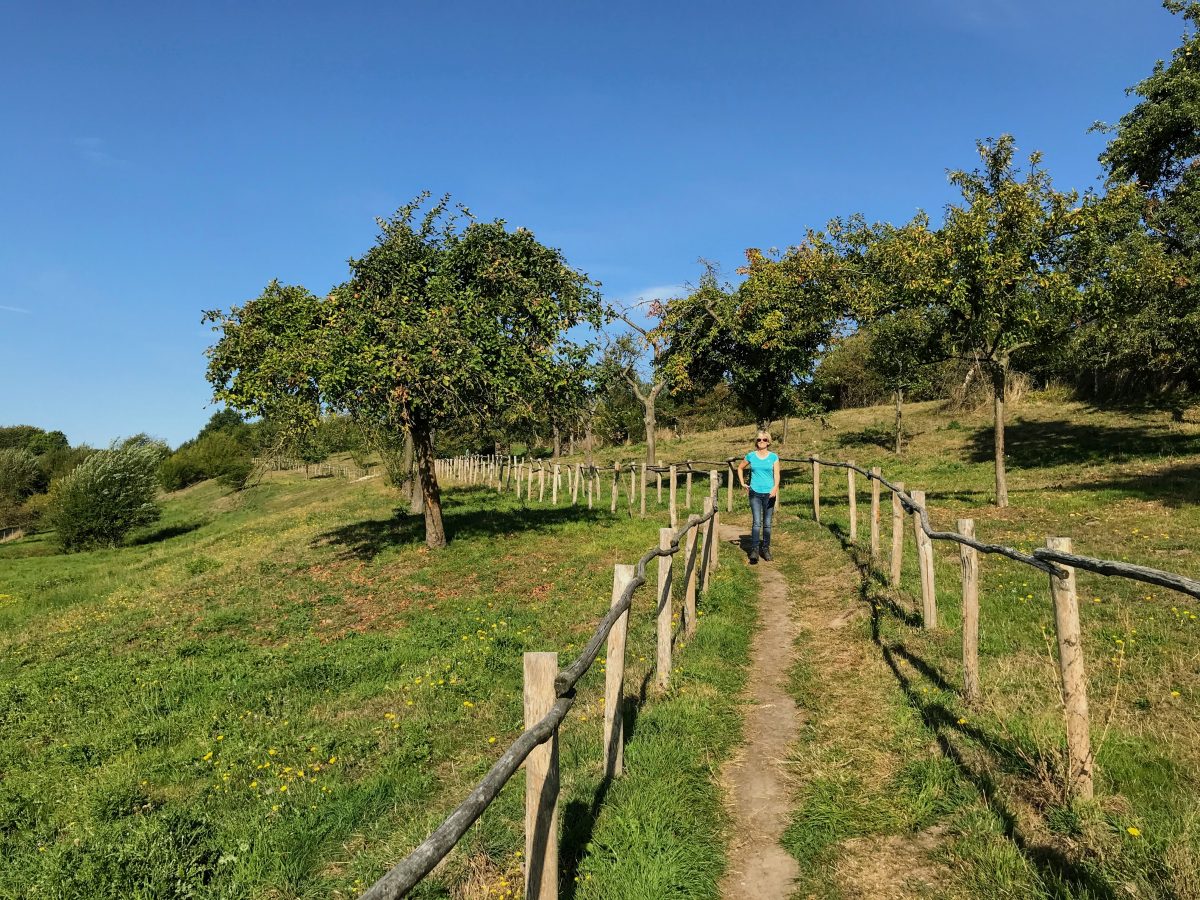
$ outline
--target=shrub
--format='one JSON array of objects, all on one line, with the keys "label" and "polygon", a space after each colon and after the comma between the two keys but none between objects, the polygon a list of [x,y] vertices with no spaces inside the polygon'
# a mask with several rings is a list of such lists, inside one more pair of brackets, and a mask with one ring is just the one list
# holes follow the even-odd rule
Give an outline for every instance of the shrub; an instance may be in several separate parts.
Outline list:
[{"label": "shrub", "polygon": [[40,468],[34,455],[24,449],[7,448],[0,450],[0,500],[16,505],[36,491],[40,475]]},{"label": "shrub", "polygon": [[152,445],[133,443],[93,454],[69,474],[52,483],[47,518],[64,550],[73,551],[116,545],[134,528],[155,521],[161,513],[155,501],[158,486],[156,476],[160,452]]},{"label": "shrub", "polygon": [[217,430],[208,432],[195,440],[182,445],[177,451],[163,460],[159,468],[159,477],[165,490],[178,490],[206,479],[215,478],[235,489],[244,487],[253,470],[250,453],[247,445],[226,431]]}]

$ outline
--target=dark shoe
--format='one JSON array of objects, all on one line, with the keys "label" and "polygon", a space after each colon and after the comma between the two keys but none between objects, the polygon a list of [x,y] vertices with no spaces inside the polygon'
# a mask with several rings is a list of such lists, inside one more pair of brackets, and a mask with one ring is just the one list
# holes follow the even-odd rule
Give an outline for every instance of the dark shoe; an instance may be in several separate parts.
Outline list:
[{"label": "dark shoe", "polygon": [[760,556],[763,561],[772,561],[772,557],[769,549],[766,545],[760,548]]},{"label": "dark shoe", "polygon": [[749,563],[753,565],[758,563],[759,558],[757,550],[752,549],[749,553]]}]

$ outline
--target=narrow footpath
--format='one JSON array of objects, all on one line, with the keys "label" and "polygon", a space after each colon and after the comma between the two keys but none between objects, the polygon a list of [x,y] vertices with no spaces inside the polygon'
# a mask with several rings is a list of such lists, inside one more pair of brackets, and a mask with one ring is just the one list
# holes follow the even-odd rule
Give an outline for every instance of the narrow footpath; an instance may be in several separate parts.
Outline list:
[{"label": "narrow footpath", "polygon": [[[777,567],[760,563],[759,626],[752,646],[745,715],[745,743],[740,755],[725,766],[723,777],[735,824],[729,855],[730,865],[722,884],[722,896],[728,900],[789,898],[799,870],[796,861],[779,843],[790,817],[790,794],[785,768],[789,752],[800,731],[799,711],[787,691],[789,673],[794,663],[796,631],[790,612],[788,583]],[[722,524],[720,540],[740,544],[746,528]]]}]

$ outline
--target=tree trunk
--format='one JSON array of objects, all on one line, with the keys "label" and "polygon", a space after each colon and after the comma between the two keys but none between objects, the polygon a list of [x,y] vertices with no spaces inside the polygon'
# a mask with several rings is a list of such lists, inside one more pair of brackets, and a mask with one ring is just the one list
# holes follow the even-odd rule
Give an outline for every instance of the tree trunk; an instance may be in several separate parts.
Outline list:
[{"label": "tree trunk", "polygon": [[786,415],[783,418],[782,434],[780,440],[780,446],[786,444],[789,428],[790,416]]},{"label": "tree trunk", "polygon": [[902,442],[903,438],[902,423],[902,413],[903,391],[898,389],[894,392],[895,406],[895,453],[899,456],[902,452]]},{"label": "tree trunk", "polygon": [[994,410],[994,443],[995,467],[996,505],[1001,508],[1008,507],[1008,500],[1005,469],[1005,406],[1008,363],[1007,358],[995,361],[993,368]]},{"label": "tree trunk", "polygon": [[647,444],[646,461],[648,466],[656,465],[656,447],[655,436],[656,426],[655,407],[656,395],[652,391],[643,402],[644,408],[644,423],[646,431],[646,440]]},{"label": "tree trunk", "polygon": [[568,455],[574,455],[575,451],[575,434],[573,430],[568,437]]},{"label": "tree trunk", "polygon": [[553,429],[553,453],[552,458],[557,461],[561,455],[562,442],[560,432],[556,424]]},{"label": "tree trunk", "polygon": [[440,492],[435,469],[435,459],[430,430],[424,423],[414,423],[412,431],[416,461],[422,496],[427,546],[433,549],[445,547],[447,543],[440,501]]},{"label": "tree trunk", "polygon": [[420,514],[423,509],[423,497],[419,482],[414,469],[414,443],[411,429],[405,428],[401,462],[401,470],[404,474],[404,480],[401,485],[402,492],[408,497],[410,514]]},{"label": "tree trunk", "polygon": [[593,453],[594,445],[594,437],[590,420],[586,426],[584,442],[585,460],[586,464],[589,469],[595,466]]}]

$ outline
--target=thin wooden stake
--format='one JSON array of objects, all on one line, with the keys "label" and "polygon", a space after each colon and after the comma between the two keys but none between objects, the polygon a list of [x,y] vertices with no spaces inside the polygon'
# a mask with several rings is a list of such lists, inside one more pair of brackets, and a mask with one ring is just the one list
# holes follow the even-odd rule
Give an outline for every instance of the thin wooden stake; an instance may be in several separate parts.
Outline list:
[{"label": "thin wooden stake", "polygon": [[[558,827],[559,761],[558,733],[557,728],[550,739],[533,750],[526,759],[525,855],[526,859],[525,897],[534,900],[555,900],[558,895]],[[524,653],[524,720],[527,730],[548,714],[556,701],[554,681],[558,673],[557,652]]]},{"label": "thin wooden stake", "polygon": [[646,463],[642,463],[640,467],[640,473],[641,477],[640,486],[640,515],[643,519],[646,515],[647,507],[646,491],[647,487],[647,467]]},{"label": "thin wooden stake", "polygon": [[733,493],[733,468],[731,464],[727,471],[727,511],[732,513],[734,500]]},{"label": "thin wooden stake", "polygon": [[[606,660],[606,678],[604,724],[605,770],[606,777],[615,778],[623,773],[623,682],[625,663],[625,648],[629,614],[627,610],[615,622],[608,636]],[[614,579],[612,595],[612,605],[617,605],[626,587],[636,576],[636,566],[619,564],[614,567]]]},{"label": "thin wooden stake", "polygon": [[870,479],[871,491],[870,536],[870,555],[873,565],[880,559],[880,485],[881,471],[880,467],[872,467],[871,472],[873,477]]},{"label": "thin wooden stake", "polygon": [[820,490],[821,486],[820,463],[818,459],[812,458],[812,476],[813,480],[812,495],[813,513],[814,521],[819,524],[821,520],[820,515]]},{"label": "thin wooden stake", "polygon": [[714,552],[710,558],[711,572],[715,572],[719,564],[719,554],[716,550],[716,544],[720,539],[720,510],[718,499],[719,473],[714,469],[710,474],[710,497],[714,511]]},{"label": "thin wooden stake", "polygon": [[[704,539],[701,561],[701,594],[705,595],[708,591],[712,574],[714,570],[714,557],[716,552],[717,514],[704,523]],[[703,511],[706,515],[714,509],[710,498],[708,498]]]},{"label": "thin wooden stake", "polygon": [[690,459],[688,463],[689,468],[686,474],[685,489],[685,510],[690,513],[692,498],[692,482],[693,474],[690,468]]},{"label": "thin wooden stake", "polygon": [[557,506],[558,504],[558,495],[560,476],[560,463],[555,463],[553,468],[552,489],[552,505]]},{"label": "thin wooden stake", "polygon": [[[673,555],[666,555],[658,557],[657,608],[657,652],[656,665],[658,686],[663,689],[668,688],[672,662],[672,607],[671,596]],[[659,549],[666,552],[670,549],[674,531],[673,527],[659,529]]]},{"label": "thin wooden stake", "polygon": [[697,625],[696,619],[697,556],[697,542],[699,527],[694,525],[687,530],[685,545],[685,568],[684,633],[689,639],[695,634]]},{"label": "thin wooden stake", "polygon": [[663,466],[663,462],[660,458],[657,463],[656,480],[656,487],[657,495],[656,499],[657,505],[661,507],[663,498],[663,480],[661,470]]},{"label": "thin wooden stake", "polygon": [[614,461],[613,470],[613,478],[611,492],[611,501],[610,512],[614,514],[616,513],[618,499],[619,487],[620,463]]},{"label": "thin wooden stake", "polygon": [[[1091,799],[1093,795],[1094,762],[1090,747],[1090,728],[1085,671],[1074,569],[1059,563],[1068,575],[1064,580],[1050,575],[1051,590],[1053,595],[1068,749],[1068,792],[1084,799]],[[1065,553],[1072,553],[1072,539],[1064,537],[1049,537],[1047,541],[1047,548]]]},{"label": "thin wooden stake", "polygon": [[897,482],[892,495],[892,536],[891,563],[889,583],[896,587],[900,586],[903,548],[903,506],[900,499],[900,491],[904,491],[904,482]]},{"label": "thin wooden stake", "polygon": [[[922,607],[922,624],[924,629],[933,629],[937,627],[938,621],[933,562],[933,554],[932,541],[922,528],[919,512],[914,511],[912,515],[921,585]],[[909,494],[915,503],[924,508],[925,502],[925,492],[913,489]]]},{"label": "thin wooden stake", "polygon": [[[981,691],[978,653],[979,631],[979,565],[978,552],[972,547],[960,543],[959,547],[962,578],[962,643],[964,696],[967,703],[976,707],[981,701]],[[973,519],[958,519],[957,524],[958,533],[966,538],[975,539],[975,524]]]},{"label": "thin wooden stake", "polygon": [[677,466],[672,464],[669,468],[669,485],[668,489],[669,511],[669,520],[672,528],[678,528],[677,486]]},{"label": "thin wooden stake", "polygon": [[574,468],[574,477],[572,481],[572,505],[577,505],[579,492],[582,479],[582,468],[580,464],[576,464]]},{"label": "thin wooden stake", "polygon": [[[847,468],[848,495],[849,523],[849,538],[851,543],[857,544],[858,536],[857,500],[856,491],[856,470],[852,468]],[[850,467],[855,464],[853,460],[848,460]]]},{"label": "thin wooden stake", "polygon": [[532,499],[533,476],[534,466],[531,459],[527,468],[526,491],[526,502],[529,503]]},{"label": "thin wooden stake", "polygon": [[545,480],[546,469],[544,464],[540,464],[538,472],[538,481],[539,485],[538,498],[538,502],[544,502],[545,488]]}]

